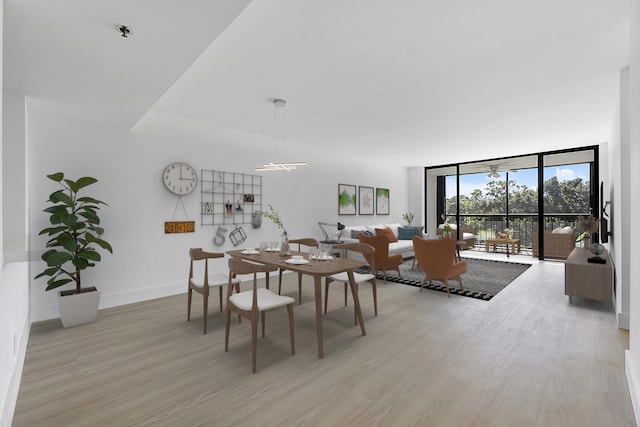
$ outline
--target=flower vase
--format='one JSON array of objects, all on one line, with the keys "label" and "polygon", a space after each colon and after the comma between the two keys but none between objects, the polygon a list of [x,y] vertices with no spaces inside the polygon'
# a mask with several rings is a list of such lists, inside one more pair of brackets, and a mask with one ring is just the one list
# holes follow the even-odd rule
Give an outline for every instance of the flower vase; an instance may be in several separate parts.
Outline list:
[{"label": "flower vase", "polygon": [[280,256],[286,256],[290,255],[290,247],[288,239],[288,235],[285,231],[282,235],[282,238],[280,248]]},{"label": "flower vase", "polygon": [[590,247],[591,236],[590,235],[586,235],[583,239],[583,248],[589,249]]}]

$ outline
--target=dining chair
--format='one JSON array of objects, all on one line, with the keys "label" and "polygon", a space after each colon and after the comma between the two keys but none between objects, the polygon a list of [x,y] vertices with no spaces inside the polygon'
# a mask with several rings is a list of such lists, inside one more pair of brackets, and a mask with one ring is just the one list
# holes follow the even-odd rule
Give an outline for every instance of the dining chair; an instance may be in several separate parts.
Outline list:
[{"label": "dining chair", "polygon": [[[228,276],[222,273],[209,274],[209,259],[224,258],[224,253],[205,252],[200,248],[191,248],[189,251],[190,259],[190,263],[188,283],[188,308],[187,321],[190,321],[191,314],[192,296],[193,291],[195,291],[203,296],[203,333],[207,334],[208,302],[209,294],[211,288],[218,288],[219,292],[219,296],[220,312],[222,312],[222,289],[228,282]],[[239,291],[240,280],[234,278],[233,284]]]},{"label": "dining chair", "polygon": [[[265,312],[274,309],[285,306],[288,312],[291,348],[291,353],[295,355],[293,306],[295,302],[293,297],[279,295],[265,288],[257,288],[257,274],[263,272],[267,275],[272,271],[269,267],[261,264],[249,262],[238,258],[229,258],[228,294],[227,298],[225,322],[225,351],[228,351],[230,324],[231,310],[251,321],[252,337],[252,372],[256,373],[257,345],[257,335],[258,321],[262,322],[262,337],[265,337]],[[253,290],[233,293],[233,278],[243,274],[253,274]]]},{"label": "dining chair", "polygon": [[426,274],[421,283],[420,292],[428,279],[430,285],[433,280],[442,281],[445,285],[449,299],[450,297],[449,285],[448,280],[456,280],[460,285],[461,290],[464,290],[462,283],[461,275],[466,272],[467,266],[466,261],[455,261],[456,251],[456,242],[451,239],[444,239],[426,240],[415,235],[413,242],[415,254],[418,264]]},{"label": "dining chair", "polygon": [[372,246],[376,251],[372,254],[365,254],[364,256],[369,265],[374,264],[376,269],[375,271],[382,270],[383,272],[385,283],[387,283],[387,270],[393,270],[397,272],[399,279],[401,275],[399,267],[403,262],[402,254],[396,254],[389,256],[388,250],[389,244],[388,236],[382,234],[373,236],[368,236],[363,233],[359,233],[359,243],[364,243]]},{"label": "dining chair", "polygon": [[[312,238],[301,238],[299,239],[295,239],[289,240],[290,245],[297,244],[297,249],[299,253],[302,249],[302,245],[308,248],[319,248],[319,243],[316,239]],[[301,305],[302,281],[303,273],[298,273],[299,302]],[[281,294],[282,280],[283,271],[287,269],[279,268],[279,281],[278,294]]]},{"label": "dining chair", "polygon": [[[371,260],[366,273],[353,272],[356,291],[357,293],[359,284],[368,282],[371,283],[373,295],[374,309],[375,316],[377,316],[377,299],[376,278],[375,274],[376,270],[374,253],[375,249],[370,245],[362,243],[345,243],[333,245],[333,249],[339,249],[345,251],[348,258],[349,251],[361,253],[365,258],[369,257]],[[347,306],[347,302],[349,279],[347,272],[337,274],[326,277],[325,282],[325,297],[324,312],[326,315],[327,311],[329,288],[329,284],[333,282],[339,282],[344,284],[344,291],[345,307]],[[357,317],[354,310],[355,325],[357,325]]]}]

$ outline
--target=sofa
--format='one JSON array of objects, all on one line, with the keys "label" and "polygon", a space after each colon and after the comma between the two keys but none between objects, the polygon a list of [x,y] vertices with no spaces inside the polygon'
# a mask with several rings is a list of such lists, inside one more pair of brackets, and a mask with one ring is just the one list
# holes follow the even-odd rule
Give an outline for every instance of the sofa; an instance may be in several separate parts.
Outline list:
[{"label": "sofa", "polygon": [[[462,249],[473,249],[475,246],[475,229],[468,227],[461,227],[460,234],[461,240],[465,241],[465,245],[460,248]],[[452,229],[451,234],[452,238],[456,239],[457,233],[457,228],[456,224],[450,224]],[[444,232],[442,223],[436,230],[437,235],[442,235]]]},{"label": "sofa", "polygon": [[[566,259],[575,246],[575,235],[571,227],[566,227],[562,228],[557,228],[553,230],[548,230],[544,232],[544,254],[545,258],[557,258]],[[533,231],[533,257],[539,257],[539,235],[537,231]]]},{"label": "sofa", "polygon": [[408,226],[404,226],[398,223],[390,223],[388,224],[358,225],[347,226],[341,231],[340,240],[346,243],[358,242],[358,234],[361,232],[372,235],[376,235],[375,228],[382,229],[389,227],[398,241],[389,243],[389,256],[397,253],[401,254],[403,258],[414,257],[412,237],[418,235],[424,238],[423,227]]}]

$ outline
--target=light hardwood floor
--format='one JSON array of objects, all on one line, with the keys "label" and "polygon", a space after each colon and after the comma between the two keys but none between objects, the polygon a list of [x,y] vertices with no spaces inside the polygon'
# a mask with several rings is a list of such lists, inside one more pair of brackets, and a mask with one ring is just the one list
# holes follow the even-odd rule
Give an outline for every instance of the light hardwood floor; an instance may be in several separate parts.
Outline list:
[{"label": "light hardwood floor", "polygon": [[[216,299],[210,305],[209,334],[202,335],[201,300],[196,298],[191,323],[186,323],[186,294],[99,311],[96,323],[64,330],[58,320],[33,325],[13,426],[254,426],[635,426],[624,370],[624,351],[628,346],[628,334],[616,327],[614,314],[601,304],[575,298],[572,306],[563,292],[563,264],[547,262],[535,264],[489,302],[446,294],[393,283],[378,283],[379,316],[373,317],[371,290],[367,285],[360,288],[367,337],[353,323],[352,306],[343,307],[341,286],[332,287],[325,323],[325,359],[317,358],[313,294],[310,278],[303,283],[303,305],[295,305],[296,355],[290,355],[286,310],[267,313],[267,338],[259,338],[257,374],[251,374],[250,322],[232,323],[229,353],[224,353],[224,324]],[[297,298],[297,275],[286,275],[285,293]]]}]

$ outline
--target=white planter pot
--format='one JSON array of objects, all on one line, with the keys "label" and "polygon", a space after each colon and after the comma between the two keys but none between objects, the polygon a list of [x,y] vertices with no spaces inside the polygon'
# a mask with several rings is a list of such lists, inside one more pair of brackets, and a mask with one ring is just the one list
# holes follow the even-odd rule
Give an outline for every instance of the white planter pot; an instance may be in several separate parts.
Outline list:
[{"label": "white planter pot", "polygon": [[62,290],[58,294],[58,298],[60,314],[63,325],[66,328],[93,322],[96,318],[99,304],[100,293],[97,289],[93,291],[62,296]]}]

